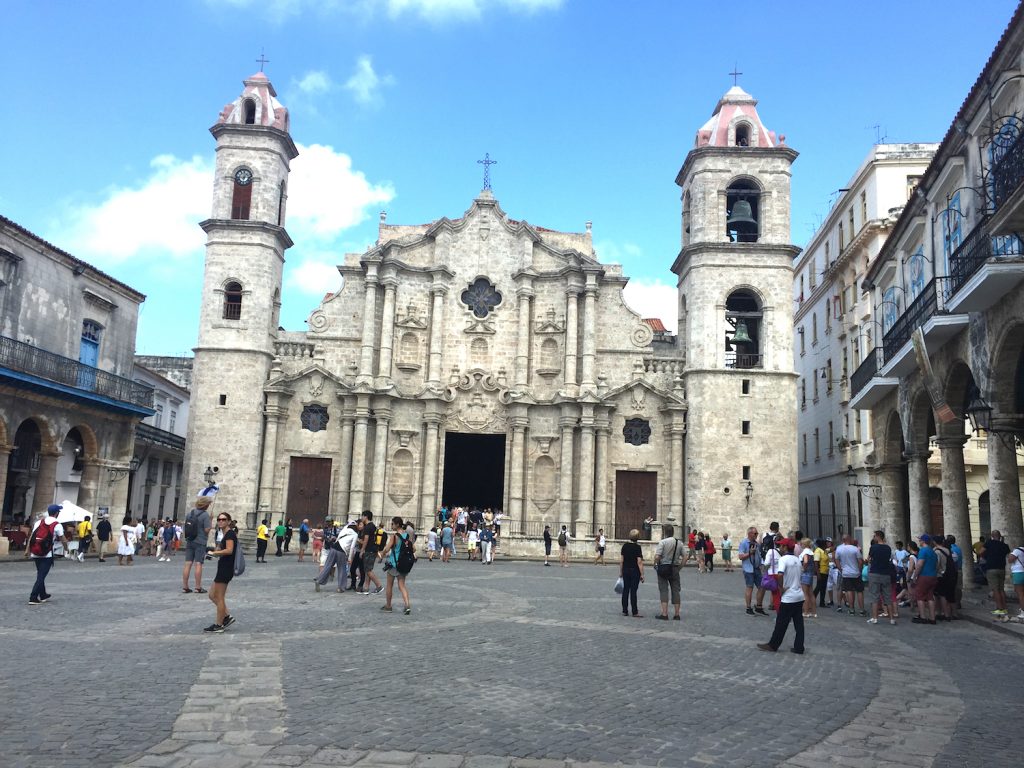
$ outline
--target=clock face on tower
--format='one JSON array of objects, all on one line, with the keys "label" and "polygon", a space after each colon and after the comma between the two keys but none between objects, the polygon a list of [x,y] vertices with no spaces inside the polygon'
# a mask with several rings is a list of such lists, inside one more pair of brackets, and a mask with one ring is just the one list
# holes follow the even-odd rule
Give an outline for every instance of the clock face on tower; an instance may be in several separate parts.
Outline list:
[{"label": "clock face on tower", "polygon": [[241,186],[247,186],[252,182],[253,175],[250,169],[242,167],[237,170],[234,175],[234,179],[237,184]]}]

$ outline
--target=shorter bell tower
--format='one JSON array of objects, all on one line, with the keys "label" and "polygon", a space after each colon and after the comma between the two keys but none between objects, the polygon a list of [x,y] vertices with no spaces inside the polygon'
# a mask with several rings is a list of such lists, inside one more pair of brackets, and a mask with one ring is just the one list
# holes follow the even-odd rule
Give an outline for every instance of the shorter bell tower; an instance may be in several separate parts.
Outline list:
[{"label": "shorter bell tower", "polygon": [[229,512],[242,527],[253,521],[256,511],[264,405],[264,387],[273,356],[278,327],[284,253],[292,242],[284,227],[290,162],[299,154],[289,134],[289,116],[266,75],[260,72],[243,81],[243,92],[222,110],[211,132],[217,143],[211,217],[199,224],[207,234],[207,240],[198,343],[195,354],[186,463],[187,493],[194,493],[204,485],[203,473],[207,467],[219,467],[217,478],[222,489],[217,508]]},{"label": "shorter bell tower", "polygon": [[686,350],[685,381],[688,405],[684,511],[686,525],[741,536],[747,524],[766,525],[768,517],[788,525],[797,521],[797,456],[796,379],[793,357],[792,261],[800,249],[790,244],[790,167],[798,154],[761,122],[755,99],[736,85],[720,98],[710,119],[701,127],[676,179],[682,198],[681,249],[671,269],[678,275],[679,337]]}]

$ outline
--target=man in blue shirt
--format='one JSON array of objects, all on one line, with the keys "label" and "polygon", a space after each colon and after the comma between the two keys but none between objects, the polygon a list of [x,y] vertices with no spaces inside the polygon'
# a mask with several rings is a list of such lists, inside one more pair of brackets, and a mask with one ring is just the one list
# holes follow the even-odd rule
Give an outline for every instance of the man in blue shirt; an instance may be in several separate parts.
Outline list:
[{"label": "man in blue shirt", "polygon": [[757,601],[756,614],[767,615],[762,606],[765,592],[761,584],[761,567],[762,563],[760,551],[757,541],[758,531],[756,527],[750,527],[747,532],[747,537],[738,545],[738,553],[744,577],[745,587],[745,598],[746,614],[755,616],[755,610],[750,606],[754,588],[757,588]]},{"label": "man in blue shirt", "polygon": [[913,576],[916,578],[914,596],[918,606],[918,616],[913,619],[913,623],[936,625],[934,592],[938,581],[937,574],[938,558],[931,546],[932,539],[929,534],[923,534],[919,537],[920,547]]},{"label": "man in blue shirt", "polygon": [[481,547],[481,564],[488,564],[492,563],[492,550],[494,538],[493,531],[488,527],[484,527],[479,535]]}]

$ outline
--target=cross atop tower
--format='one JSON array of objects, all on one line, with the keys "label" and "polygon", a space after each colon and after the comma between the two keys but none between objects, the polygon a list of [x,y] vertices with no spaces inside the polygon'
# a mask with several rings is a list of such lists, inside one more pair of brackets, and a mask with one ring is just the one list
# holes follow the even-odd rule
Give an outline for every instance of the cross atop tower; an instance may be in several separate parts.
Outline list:
[{"label": "cross atop tower", "polygon": [[266,63],[270,63],[270,60],[265,59],[264,51],[261,47],[261,54],[260,58],[255,61],[260,64],[260,72],[264,72],[264,66]]},{"label": "cross atop tower", "polygon": [[734,70],[728,74],[734,78],[734,86],[738,85],[738,77],[743,74],[741,71],[738,71],[738,64],[734,64]]},{"label": "cross atop tower", "polygon": [[485,153],[485,158],[476,162],[484,166],[484,171],[483,190],[491,190],[490,171],[490,166],[495,164],[499,161],[490,160],[489,153]]}]

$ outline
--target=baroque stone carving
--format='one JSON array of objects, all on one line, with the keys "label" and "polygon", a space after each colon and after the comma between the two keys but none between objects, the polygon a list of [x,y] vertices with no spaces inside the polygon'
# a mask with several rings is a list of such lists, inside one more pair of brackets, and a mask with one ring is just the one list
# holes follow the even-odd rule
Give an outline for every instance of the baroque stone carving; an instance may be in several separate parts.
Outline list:
[{"label": "baroque stone carving", "polygon": [[330,327],[330,321],[326,313],[321,310],[317,310],[310,314],[308,321],[309,330],[315,333],[323,333]]},{"label": "baroque stone carving", "polygon": [[639,324],[631,332],[630,337],[633,344],[638,347],[645,347],[651,344],[653,340],[653,332],[651,328],[645,324]]}]

